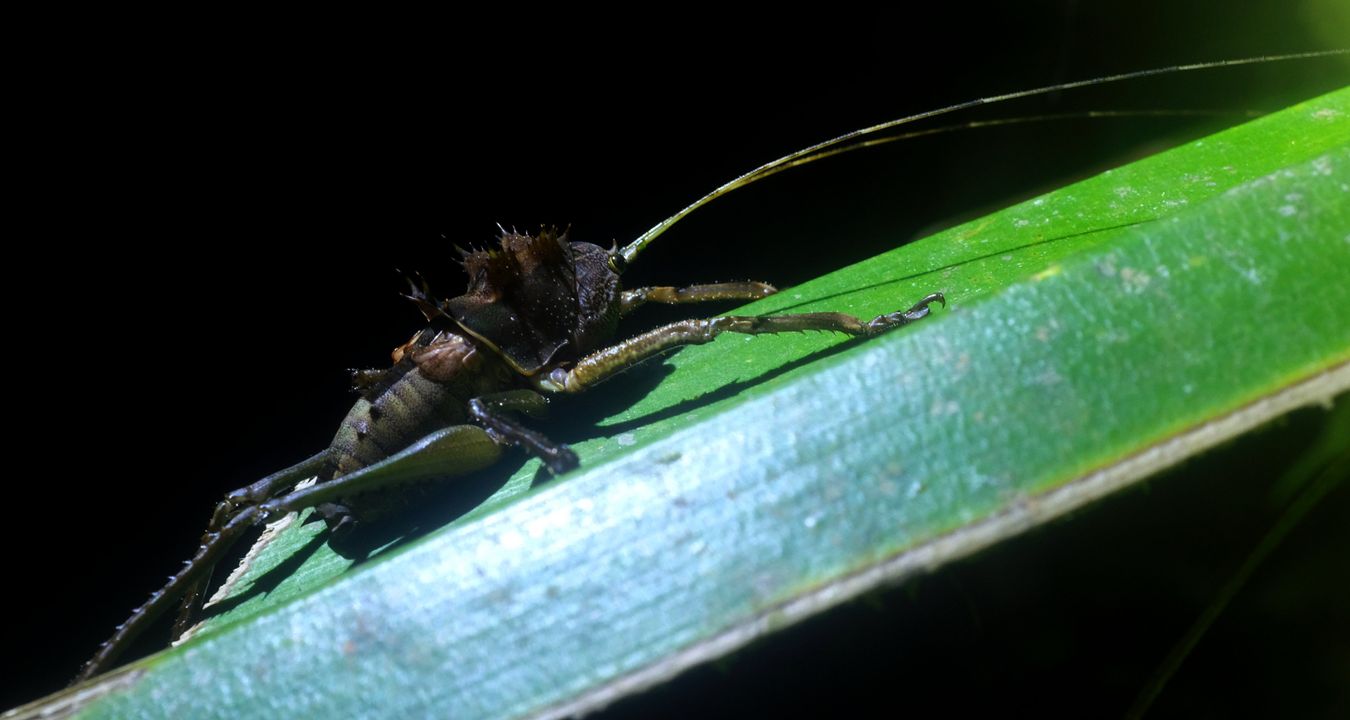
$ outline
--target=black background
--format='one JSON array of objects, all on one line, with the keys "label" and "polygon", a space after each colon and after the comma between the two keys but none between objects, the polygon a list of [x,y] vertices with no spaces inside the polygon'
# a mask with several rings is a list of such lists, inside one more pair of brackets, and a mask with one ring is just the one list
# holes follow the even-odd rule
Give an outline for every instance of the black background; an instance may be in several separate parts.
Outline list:
[{"label": "black background", "polygon": [[[843,9],[731,22],[714,10],[654,10],[646,17],[481,18],[245,17],[175,19],[173,33],[136,30],[146,18],[116,17],[60,33],[25,65],[15,114],[26,130],[14,143],[26,182],[17,193],[10,266],[11,396],[20,427],[10,431],[12,502],[4,528],[12,604],[2,702],[10,706],[59,688],[118,622],[188,556],[219,494],[324,447],[349,404],[346,368],[376,366],[419,325],[393,268],[423,271],[442,295],[459,291],[451,244],[484,245],[504,226],[571,225],[574,240],[625,241],[729,177],[791,150],[864,125],[972,98],[1068,80],[1178,63],[1332,47],[1347,22],[1288,2],[1239,12],[1227,3],[1043,3],[879,14]],[[874,254],[909,238],[1215,128],[1226,121],[1092,121],[955,134],[823,163],[725,198],[662,238],[629,277],[640,284],[752,278],[790,285]],[[1346,63],[1321,61],[1189,74],[1053,96],[959,119],[1099,109],[1176,108],[1273,109],[1346,84]],[[1132,676],[1080,678],[1090,707],[1121,708],[1199,605],[1183,605]],[[1213,531],[1236,563],[1259,534],[1259,521],[1244,535]],[[1034,591],[1039,599],[1082,579],[1065,570]],[[732,673],[722,692],[763,692]],[[918,693],[904,708],[941,702]],[[1091,667],[1090,653],[1063,662]],[[1110,621],[1153,624],[1146,616]],[[763,698],[740,696],[747,709]]]}]

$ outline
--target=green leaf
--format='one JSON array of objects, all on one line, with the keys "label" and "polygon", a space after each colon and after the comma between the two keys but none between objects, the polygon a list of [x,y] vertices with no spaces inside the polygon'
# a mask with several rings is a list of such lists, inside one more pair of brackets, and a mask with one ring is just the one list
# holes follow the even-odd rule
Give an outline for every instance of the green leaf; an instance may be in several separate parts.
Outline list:
[{"label": "green leaf", "polygon": [[[1350,92],[1343,90],[946,231],[756,303],[742,313],[842,310],[866,317],[906,307],[930,291],[946,292],[949,308],[910,328],[861,344],[822,334],[724,338],[667,359],[671,371],[654,390],[597,423],[605,437],[577,445],[584,469],[533,488],[537,466],[530,461],[478,508],[434,534],[352,568],[313,539],[318,525],[294,526],[262,551],[233,590],[240,598],[192,641],[48,702],[73,702],[88,717],[372,716],[499,717],[580,712],[640,689],[875,587],[973,552],[1091,501],[1300,405],[1326,401],[1350,385]],[[279,583],[266,572],[284,562],[300,567]]]}]

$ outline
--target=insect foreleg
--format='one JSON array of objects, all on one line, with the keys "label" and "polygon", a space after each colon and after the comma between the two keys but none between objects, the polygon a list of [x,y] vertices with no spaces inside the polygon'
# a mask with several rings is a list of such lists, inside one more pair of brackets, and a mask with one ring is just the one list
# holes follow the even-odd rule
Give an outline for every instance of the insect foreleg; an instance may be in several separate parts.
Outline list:
[{"label": "insect foreleg", "polygon": [[502,413],[516,411],[540,417],[546,410],[548,402],[545,397],[531,390],[520,389],[491,394],[469,400],[468,409],[471,417],[484,427],[498,442],[520,446],[543,461],[555,476],[577,467],[579,460],[573,451],[565,445],[553,442],[543,435],[519,424]]},{"label": "insect foreleg", "polygon": [[697,285],[681,288],[665,286],[637,288],[623,291],[621,298],[621,314],[626,315],[646,303],[679,304],[729,300],[752,301],[777,293],[777,288],[765,283],[755,282],[732,282],[724,283]]},{"label": "insect foreleg", "polygon": [[582,392],[651,357],[676,347],[710,342],[724,331],[753,335],[808,330],[832,331],[863,337],[873,336],[923,318],[929,314],[929,305],[935,302],[945,305],[945,299],[941,293],[932,293],[907,310],[878,316],[865,323],[856,317],[841,313],[808,313],[772,316],[728,316],[680,321],[656,329],[596,352],[579,360],[571,370],[557,368],[537,381],[537,386],[546,391],[574,393]]}]

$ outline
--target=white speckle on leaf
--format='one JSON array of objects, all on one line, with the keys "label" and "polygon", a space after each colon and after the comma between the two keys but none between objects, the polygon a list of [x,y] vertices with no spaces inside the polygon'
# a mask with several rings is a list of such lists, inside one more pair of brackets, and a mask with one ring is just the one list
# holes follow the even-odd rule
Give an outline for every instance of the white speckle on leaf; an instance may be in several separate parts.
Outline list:
[{"label": "white speckle on leaf", "polygon": [[1322,156],[1313,160],[1312,167],[1314,172],[1319,175],[1328,176],[1332,174],[1332,164],[1329,156]]},{"label": "white speckle on leaf", "polygon": [[626,447],[634,445],[637,441],[635,435],[630,432],[625,432],[616,437],[616,442],[621,446]]},{"label": "white speckle on leaf", "polygon": [[808,529],[814,528],[819,522],[821,518],[820,513],[812,513],[805,518],[803,522],[804,526]]},{"label": "white speckle on leaf", "polygon": [[910,483],[906,491],[906,496],[908,499],[912,499],[918,496],[924,489],[924,485],[920,481],[916,480]]},{"label": "white speckle on leaf", "polygon": [[1279,214],[1285,217],[1289,217],[1297,214],[1298,211],[1296,207],[1292,205],[1281,205],[1278,209]]},{"label": "white speckle on leaf", "polygon": [[525,530],[530,538],[535,539],[552,536],[559,531],[575,524],[571,506],[562,505],[533,519],[525,525]]},{"label": "white speckle on leaf", "polygon": [[1031,223],[1025,219],[1020,218],[1013,221],[1013,226],[1019,228],[1026,227]]},{"label": "white speckle on leaf", "polygon": [[1035,377],[1035,382],[1040,385],[1047,386],[1053,386],[1058,384],[1063,381],[1062,376],[1053,368],[1049,368]]},{"label": "white speckle on leaf", "polygon": [[1127,294],[1137,294],[1142,293],[1152,280],[1147,273],[1127,267],[1120,270],[1120,276],[1124,284],[1124,289]]},{"label": "white speckle on leaf", "polygon": [[930,415],[934,417],[951,416],[959,413],[959,404],[953,400],[946,401],[936,400],[930,408]]},{"label": "white speckle on leaf", "polygon": [[521,533],[513,529],[508,529],[499,536],[499,541],[502,547],[511,550],[522,547],[525,543],[525,538]]},{"label": "white speckle on leaf", "polygon": [[1319,120],[1333,120],[1341,116],[1341,112],[1332,108],[1325,108],[1314,111],[1312,115],[1313,118]]}]

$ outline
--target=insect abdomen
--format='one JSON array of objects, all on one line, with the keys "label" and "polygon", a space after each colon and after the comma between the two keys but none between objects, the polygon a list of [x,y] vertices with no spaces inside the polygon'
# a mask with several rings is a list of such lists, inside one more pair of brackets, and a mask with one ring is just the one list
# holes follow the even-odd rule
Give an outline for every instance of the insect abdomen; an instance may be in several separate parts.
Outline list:
[{"label": "insect abdomen", "polygon": [[378,462],[403,449],[418,439],[436,430],[465,422],[465,398],[456,397],[451,386],[426,378],[417,368],[413,368],[402,378],[374,398],[358,400],[340,425],[331,446],[335,462],[335,478]]},{"label": "insect abdomen", "polygon": [[341,424],[331,446],[336,478],[389,457],[431,432],[467,421],[467,403],[471,398],[500,389],[509,382],[509,371],[489,353],[479,351],[474,342],[452,332],[439,332],[407,349],[407,356],[388,372],[396,374],[380,390],[358,400]]}]

